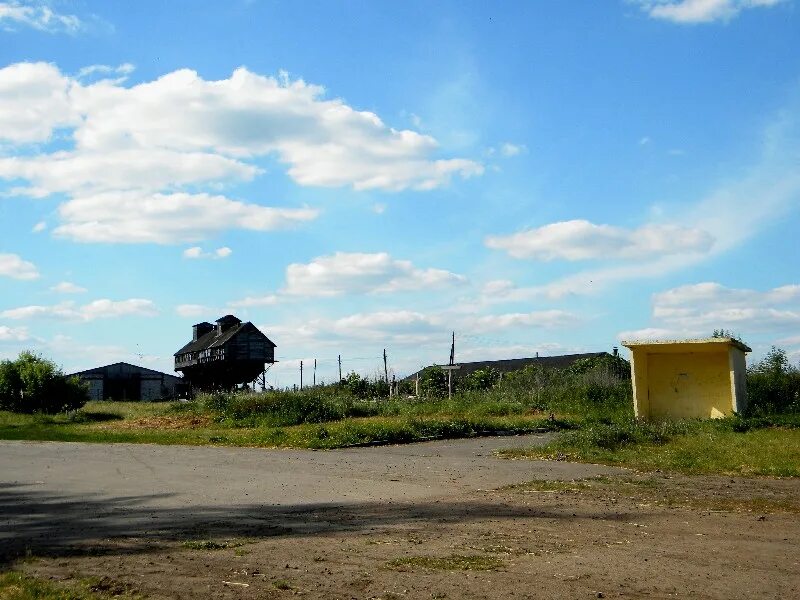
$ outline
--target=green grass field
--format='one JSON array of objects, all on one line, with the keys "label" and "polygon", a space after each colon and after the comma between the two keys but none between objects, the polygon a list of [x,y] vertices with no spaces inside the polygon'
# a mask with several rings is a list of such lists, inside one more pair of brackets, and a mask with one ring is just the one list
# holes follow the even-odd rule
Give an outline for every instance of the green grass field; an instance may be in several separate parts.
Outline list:
[{"label": "green grass field", "polygon": [[501,433],[522,433],[557,430],[572,426],[570,422],[551,419],[541,414],[491,416],[465,411],[380,416],[350,417],[330,421],[281,426],[262,424],[247,418],[247,424],[214,413],[175,403],[146,403],[90,402],[80,411],[71,415],[42,416],[0,412],[0,438],[11,440],[34,440],[88,442],[118,442],[168,444],[312,448],[321,449],[380,443],[404,443],[428,439],[459,438]]},{"label": "green grass field", "polygon": [[380,398],[381,386],[351,374],[341,383],[295,391],[245,392],[202,395],[192,402],[89,402],[80,410],[53,415],[0,412],[0,439],[310,448],[325,449],[362,445],[415,442],[424,440],[553,431],[560,433],[548,446],[500,453],[503,457],[581,461],[693,474],[712,473],[800,477],[800,416],[794,370],[778,375],[751,374],[757,416],[656,423],[634,421],[628,364],[614,357],[580,361],[567,369],[528,368],[493,379],[486,387],[465,386],[449,399],[431,387],[427,397]]}]

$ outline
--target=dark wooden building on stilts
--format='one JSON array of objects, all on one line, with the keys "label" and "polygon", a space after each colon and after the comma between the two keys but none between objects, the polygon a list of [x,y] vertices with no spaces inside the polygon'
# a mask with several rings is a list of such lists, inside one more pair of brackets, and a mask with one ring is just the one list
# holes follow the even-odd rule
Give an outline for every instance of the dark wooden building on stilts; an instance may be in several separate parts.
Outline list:
[{"label": "dark wooden building on stilts", "polygon": [[181,373],[194,389],[209,391],[231,389],[240,384],[248,384],[260,380],[263,387],[266,370],[274,363],[276,344],[250,322],[244,322],[232,315],[226,315],[217,320],[215,325],[207,322],[202,322],[194,325],[192,340],[175,353],[175,370]]}]

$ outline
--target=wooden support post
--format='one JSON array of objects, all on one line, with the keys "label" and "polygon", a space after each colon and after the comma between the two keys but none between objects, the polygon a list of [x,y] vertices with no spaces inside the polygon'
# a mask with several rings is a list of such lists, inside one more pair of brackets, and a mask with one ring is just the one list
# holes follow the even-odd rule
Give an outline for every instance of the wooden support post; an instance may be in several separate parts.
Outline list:
[{"label": "wooden support post", "polygon": [[313,387],[316,387],[316,377],[317,361],[318,360],[314,359],[313,382]]},{"label": "wooden support post", "polygon": [[342,375],[341,364],[342,366],[341,360],[341,356],[339,353],[338,357],[338,361],[339,377],[339,382],[343,381],[342,380]]},{"label": "wooden support post", "polygon": [[416,376],[415,387],[415,394],[418,399],[420,395],[420,376],[418,372]]},{"label": "wooden support post", "polygon": [[383,352],[383,358],[385,374],[385,378],[387,385],[389,384],[388,371],[387,362],[387,358],[386,349],[384,349]]},{"label": "wooden support post", "polygon": [[303,362],[301,359],[300,364],[300,390],[304,389],[303,388]]}]

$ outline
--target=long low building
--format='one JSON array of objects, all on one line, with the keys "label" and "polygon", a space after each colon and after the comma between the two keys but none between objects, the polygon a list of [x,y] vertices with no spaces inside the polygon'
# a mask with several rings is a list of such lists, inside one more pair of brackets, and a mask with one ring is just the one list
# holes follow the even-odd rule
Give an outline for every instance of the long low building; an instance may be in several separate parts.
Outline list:
[{"label": "long low building", "polygon": [[120,362],[112,364],[78,372],[71,374],[88,383],[91,400],[145,401],[152,401],[173,398],[183,391],[184,380],[180,377],[124,362]]},{"label": "long low building", "polygon": [[[571,366],[578,360],[603,356],[612,356],[606,352],[594,352],[577,354],[509,359],[457,363],[460,368],[453,373],[456,378],[464,377],[480,369],[486,369],[490,368],[502,373],[520,370],[528,366],[535,365],[552,368],[563,368]],[[422,374],[422,369],[404,378],[409,381],[414,380],[417,376]]]}]

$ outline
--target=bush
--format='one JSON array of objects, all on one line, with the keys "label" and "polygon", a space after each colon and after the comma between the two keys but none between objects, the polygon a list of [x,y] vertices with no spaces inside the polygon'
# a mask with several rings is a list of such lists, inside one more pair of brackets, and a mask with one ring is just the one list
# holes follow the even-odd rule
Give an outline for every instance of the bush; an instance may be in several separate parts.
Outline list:
[{"label": "bush", "polygon": [[457,380],[459,390],[473,390],[475,391],[488,390],[494,387],[500,381],[500,373],[495,369],[490,367],[483,369],[479,369],[462,378]]},{"label": "bush", "polygon": [[420,383],[421,393],[425,396],[433,398],[440,398],[448,396],[448,390],[447,375],[444,369],[438,366],[432,366],[424,368],[420,374]]},{"label": "bush", "polygon": [[14,412],[27,413],[54,413],[81,408],[89,399],[87,385],[76,377],[67,377],[53,362],[31,352],[22,352],[15,361],[4,360],[0,364],[0,408]]},{"label": "bush", "polygon": [[762,414],[800,411],[800,369],[791,365],[785,351],[773,346],[763,359],[749,368],[747,374],[748,414]]},{"label": "bush", "polygon": [[355,372],[351,372],[341,380],[340,385],[344,391],[359,399],[384,398],[389,396],[389,386],[384,379],[376,378],[373,382],[367,378],[363,378]]}]

